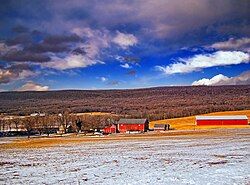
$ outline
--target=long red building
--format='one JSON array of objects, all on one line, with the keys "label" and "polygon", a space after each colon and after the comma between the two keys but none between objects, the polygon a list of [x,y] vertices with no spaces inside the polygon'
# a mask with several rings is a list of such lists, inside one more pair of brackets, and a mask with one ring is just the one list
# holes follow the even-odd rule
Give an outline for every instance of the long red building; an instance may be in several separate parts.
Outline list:
[{"label": "long red building", "polygon": [[147,119],[120,119],[117,124],[117,128],[119,132],[123,133],[132,131],[136,131],[143,132],[147,131],[149,127],[149,123]]},{"label": "long red building", "polygon": [[200,126],[205,125],[248,125],[248,117],[244,115],[236,115],[232,116],[196,116],[196,125]]}]

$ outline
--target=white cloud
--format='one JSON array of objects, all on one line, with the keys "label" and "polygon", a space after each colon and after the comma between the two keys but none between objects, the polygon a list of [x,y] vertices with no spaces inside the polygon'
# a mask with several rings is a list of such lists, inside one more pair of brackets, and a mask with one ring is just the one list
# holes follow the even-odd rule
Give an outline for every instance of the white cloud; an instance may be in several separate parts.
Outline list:
[{"label": "white cloud", "polygon": [[192,85],[196,86],[199,85],[213,86],[216,85],[249,85],[250,83],[250,71],[247,71],[235,77],[228,77],[221,74],[215,76],[210,79],[206,78],[201,79],[193,82]]},{"label": "white cloud", "polygon": [[156,66],[156,69],[163,72],[167,74],[184,73],[189,73],[194,71],[198,71],[202,69],[212,67],[219,66],[234,65],[244,63],[249,63],[249,59],[250,57],[248,53],[246,53],[238,51],[218,51],[211,54],[202,54],[196,55],[190,58],[186,58],[184,59],[180,58],[177,63],[170,64],[169,66]]},{"label": "white cloud", "polygon": [[93,65],[98,63],[102,63],[102,64],[104,63],[98,60],[91,59],[85,56],[81,55],[75,55],[71,54],[73,55],[68,55],[68,56],[64,58],[60,58],[56,56],[51,57],[53,61],[42,64],[46,67],[53,68],[55,69],[62,70],[77,68],[82,68]]},{"label": "white cloud", "polygon": [[250,38],[244,38],[238,39],[230,38],[228,41],[218,42],[211,45],[210,47],[213,48],[221,50],[239,50],[243,51],[250,52]]},{"label": "white cloud", "polygon": [[28,70],[22,70],[19,74],[19,79],[24,79],[28,77],[34,76],[39,74],[39,72],[36,72],[36,73],[32,71]]},{"label": "white cloud", "polygon": [[100,78],[102,82],[105,82],[109,79],[105,77],[104,77],[100,77]]},{"label": "white cloud", "polygon": [[[104,62],[100,61],[101,55],[103,54],[103,50],[110,47],[111,42],[113,42],[124,48],[124,49],[137,43],[137,39],[131,34],[126,34],[118,32],[116,36],[113,38],[108,30],[104,29],[98,30],[87,28],[74,28],[71,32],[81,37],[86,40],[84,43],[76,43],[75,48],[79,49],[83,53],[72,53],[65,57],[60,57],[55,54],[50,54],[51,61],[41,64],[42,66],[56,69],[60,70],[64,70],[78,68],[82,68],[94,65],[99,63],[104,64]],[[122,67],[129,68],[128,64],[126,64]]]},{"label": "white cloud", "polygon": [[230,79],[228,77],[221,74],[219,74],[215,76],[210,79],[206,78],[203,78],[197,81],[195,81],[191,84],[195,86],[198,85],[205,85],[209,86],[210,85],[214,85],[222,81],[226,81]]},{"label": "white cloud", "polygon": [[128,34],[122,33],[118,31],[117,30],[117,35],[114,37],[112,41],[116,44],[123,48],[123,49],[127,49],[128,47],[136,45],[138,43],[138,39],[132,34]]},{"label": "white cloud", "polygon": [[43,86],[39,84],[37,84],[33,82],[28,82],[22,86],[16,90],[19,91],[48,91],[49,89],[49,87],[47,86]]},{"label": "white cloud", "polygon": [[78,46],[84,48],[84,52],[85,51],[87,56],[93,59],[99,55],[102,49],[108,48],[110,45],[111,35],[110,37],[109,31],[105,29],[101,30],[86,28],[74,28],[72,31],[72,33],[74,33],[81,37],[82,37],[86,40],[84,44],[82,43]]},{"label": "white cloud", "polygon": [[96,30],[88,28],[74,28],[71,32],[78,35],[79,36],[86,40],[84,43],[77,43],[74,47],[82,51],[84,53],[72,53],[63,58],[63,57],[56,56],[55,54],[51,54],[50,59],[51,57],[51,61],[41,64],[45,67],[53,68],[59,70],[64,70],[78,68],[83,68],[97,64],[103,64],[105,63],[99,60],[99,59],[103,49],[108,48],[110,44],[110,40],[109,32],[106,30]]},{"label": "white cloud", "polygon": [[72,31],[72,33],[74,33],[81,37],[93,37],[94,35],[93,30],[89,28],[82,28],[76,27],[78,28],[73,28]]},{"label": "white cloud", "polygon": [[119,65],[123,68],[129,69],[133,67],[131,66],[127,63]]}]

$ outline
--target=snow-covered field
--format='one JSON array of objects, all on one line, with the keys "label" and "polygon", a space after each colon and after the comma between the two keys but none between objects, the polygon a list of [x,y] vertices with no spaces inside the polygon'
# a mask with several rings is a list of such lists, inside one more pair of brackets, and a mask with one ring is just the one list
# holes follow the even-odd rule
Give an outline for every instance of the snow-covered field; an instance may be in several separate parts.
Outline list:
[{"label": "snow-covered field", "polygon": [[47,148],[35,149],[13,149],[0,152],[0,184],[166,184],[170,185],[181,184],[212,184],[226,184],[230,185],[237,184],[250,184],[250,139],[248,128],[243,134],[230,137],[195,138],[187,137],[175,137],[150,140],[111,141],[75,144]]}]

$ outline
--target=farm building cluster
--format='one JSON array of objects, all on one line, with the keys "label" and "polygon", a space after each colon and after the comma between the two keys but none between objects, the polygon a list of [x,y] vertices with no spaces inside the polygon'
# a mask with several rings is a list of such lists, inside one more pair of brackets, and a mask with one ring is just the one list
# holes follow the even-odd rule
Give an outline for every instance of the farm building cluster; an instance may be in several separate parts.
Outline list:
[{"label": "farm building cluster", "polygon": [[[149,130],[149,123],[147,119],[120,119],[117,123],[103,129],[104,134],[118,133],[116,132],[122,133],[141,132],[145,132]],[[248,125],[248,117],[245,115],[236,115],[234,116],[196,116],[195,123],[196,126],[209,126],[209,125],[213,126],[234,125]],[[163,131],[170,130],[170,124],[154,124],[153,129],[151,130],[158,131]]]},{"label": "farm building cluster", "polygon": [[[104,134],[105,134],[118,133],[116,132],[123,133],[140,132],[145,132],[149,130],[149,121],[146,119],[127,119],[121,118],[116,124],[112,124],[112,125],[103,129]],[[158,129],[158,131],[164,131],[168,129],[166,128],[169,128],[168,124],[160,124],[162,125],[161,129]]]},{"label": "farm building cluster", "polygon": [[[8,134],[13,133],[17,135],[34,134],[46,134],[48,135],[53,133],[62,134],[75,132],[88,133],[104,134],[127,133],[143,133],[149,131],[166,131],[174,128],[166,122],[156,123],[150,128],[148,119],[131,119],[126,118],[116,119],[110,119],[110,118],[102,120],[98,119],[97,123],[103,122],[101,125],[97,126],[94,123],[92,119],[90,123],[91,127],[87,129],[82,128],[85,126],[86,128],[86,122],[78,117],[71,117],[60,114],[55,118],[46,120],[45,114],[38,113],[40,114],[32,114],[28,117],[25,117],[16,119],[10,117],[4,119],[0,119],[0,135],[5,136],[7,132]],[[235,125],[248,125],[248,117],[244,115],[236,115],[232,116],[196,116],[194,126],[212,126]],[[23,124],[20,126],[20,122]]]}]

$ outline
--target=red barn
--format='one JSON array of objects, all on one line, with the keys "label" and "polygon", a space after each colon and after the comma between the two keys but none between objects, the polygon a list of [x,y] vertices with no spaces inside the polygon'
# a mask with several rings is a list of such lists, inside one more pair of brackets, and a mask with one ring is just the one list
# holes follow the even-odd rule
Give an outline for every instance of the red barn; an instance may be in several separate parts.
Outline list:
[{"label": "red barn", "polygon": [[233,116],[196,116],[196,125],[200,126],[205,125],[248,125],[248,117],[244,115],[237,115]]},{"label": "red barn", "polygon": [[107,127],[106,127],[103,129],[103,133],[106,134],[116,133],[116,125],[112,124],[111,126]]},{"label": "red barn", "polygon": [[147,131],[149,127],[149,123],[147,119],[120,119],[117,124],[118,131],[122,133],[133,131],[136,131],[143,132]]}]

